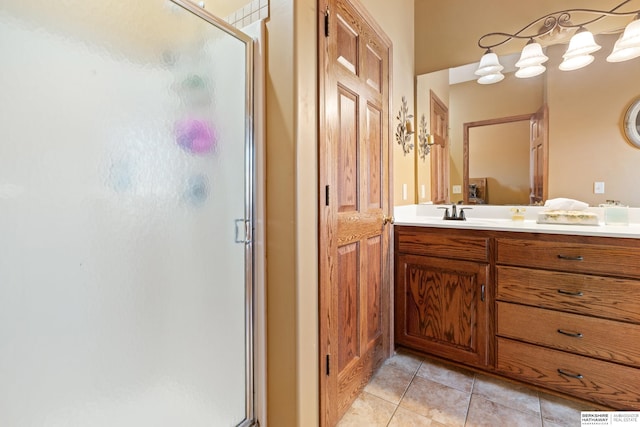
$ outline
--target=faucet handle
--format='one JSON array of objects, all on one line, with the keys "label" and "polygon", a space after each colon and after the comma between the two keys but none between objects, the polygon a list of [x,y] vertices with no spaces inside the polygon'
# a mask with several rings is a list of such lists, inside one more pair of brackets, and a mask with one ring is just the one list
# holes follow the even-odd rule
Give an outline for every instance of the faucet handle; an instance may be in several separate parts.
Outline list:
[{"label": "faucet handle", "polygon": [[462,219],[466,219],[464,212],[465,210],[474,209],[470,207],[459,208],[459,218]]},{"label": "faucet handle", "polygon": [[444,220],[445,218],[445,220],[449,218],[449,208],[447,207],[438,207],[438,209],[444,209],[445,211],[443,218]]}]

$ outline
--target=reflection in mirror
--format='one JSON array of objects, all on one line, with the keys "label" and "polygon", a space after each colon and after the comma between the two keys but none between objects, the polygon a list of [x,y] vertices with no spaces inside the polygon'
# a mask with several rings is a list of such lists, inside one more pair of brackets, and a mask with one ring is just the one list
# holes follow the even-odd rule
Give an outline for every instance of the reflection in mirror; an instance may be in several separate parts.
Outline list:
[{"label": "reflection in mirror", "polygon": [[[546,53],[550,58],[545,74],[527,79],[517,79],[512,72],[505,72],[505,80],[495,85],[479,85],[474,81],[450,81],[450,71],[446,70],[417,76],[416,114],[430,116],[429,90],[433,90],[449,109],[449,132],[447,140],[450,156],[450,181],[448,203],[463,200],[469,189],[464,187],[463,140],[463,125],[467,123],[525,114],[537,111],[541,106],[548,105],[548,128],[543,130],[548,136],[548,160],[540,162],[540,168],[548,167],[546,193],[538,202],[544,202],[547,198],[566,197],[577,199],[596,206],[610,198],[631,206],[640,206],[640,193],[635,188],[640,179],[640,149],[626,142],[624,135],[624,117],[629,105],[640,96],[640,88],[637,83],[637,77],[640,73],[640,58],[620,63],[610,63],[605,60],[617,36],[601,34],[596,36],[603,48],[594,54],[596,60],[589,66],[579,70],[568,72],[558,70],[566,45],[547,46]],[[431,202],[431,162],[416,159],[417,204]],[[606,193],[594,193],[595,181],[605,182]],[[511,161],[501,152],[491,153],[505,162]],[[499,60],[508,67],[506,56]],[[477,63],[469,67],[475,71]],[[534,193],[535,188],[528,188]]]},{"label": "reflection in mirror", "polygon": [[[530,151],[530,120],[533,114],[509,117],[479,122],[465,123],[464,128],[464,165],[463,188],[467,189],[463,197],[464,204],[523,205],[529,204],[530,200]],[[500,152],[500,157],[494,154]]]}]

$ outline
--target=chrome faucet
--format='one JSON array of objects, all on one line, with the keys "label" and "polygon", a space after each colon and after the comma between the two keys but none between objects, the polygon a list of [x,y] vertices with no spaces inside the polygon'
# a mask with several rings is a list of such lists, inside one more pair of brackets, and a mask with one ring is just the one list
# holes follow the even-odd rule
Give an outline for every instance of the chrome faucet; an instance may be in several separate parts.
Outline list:
[{"label": "chrome faucet", "polygon": [[457,220],[462,221],[466,220],[465,214],[464,211],[472,208],[467,207],[458,209],[456,205],[454,203],[451,208],[451,216],[449,213],[449,208],[441,207],[437,208],[439,209],[443,209],[445,210],[443,218],[443,220]]}]

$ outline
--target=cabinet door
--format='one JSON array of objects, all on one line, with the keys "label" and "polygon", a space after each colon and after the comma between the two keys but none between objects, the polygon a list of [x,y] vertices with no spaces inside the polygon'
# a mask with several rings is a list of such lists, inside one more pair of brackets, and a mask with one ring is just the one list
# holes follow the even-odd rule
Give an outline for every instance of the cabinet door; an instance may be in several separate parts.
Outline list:
[{"label": "cabinet door", "polygon": [[489,315],[489,264],[421,256],[398,254],[396,268],[395,311],[396,320],[395,327],[396,343],[412,348],[459,362],[483,366],[488,365]]}]

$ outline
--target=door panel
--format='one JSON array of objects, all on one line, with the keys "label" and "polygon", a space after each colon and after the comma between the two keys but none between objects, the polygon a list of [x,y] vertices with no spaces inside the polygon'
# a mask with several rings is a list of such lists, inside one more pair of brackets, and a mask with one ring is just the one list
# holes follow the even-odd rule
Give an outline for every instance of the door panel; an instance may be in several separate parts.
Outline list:
[{"label": "door panel", "polygon": [[320,193],[323,199],[320,203],[320,331],[322,368],[321,387],[321,425],[333,426],[366,384],[377,366],[388,356],[390,331],[388,322],[390,278],[389,238],[390,228],[383,220],[385,215],[390,215],[389,178],[389,73],[390,41],[371,25],[372,20],[362,9],[346,0],[321,0],[319,11],[329,10],[329,37],[324,34],[324,13],[320,16],[321,24],[319,61],[320,71]]},{"label": "door panel", "polygon": [[382,157],[381,148],[382,150],[382,137],[381,133],[382,115],[381,111],[374,105],[368,104],[367,109],[366,126],[367,130],[366,135],[367,138],[365,143],[367,159],[367,170],[366,181],[368,189],[368,209],[382,209],[382,199],[380,165]]},{"label": "door panel", "polygon": [[339,100],[338,127],[340,131],[338,142],[337,165],[338,163],[338,181],[343,184],[336,188],[338,194],[339,212],[349,212],[358,210],[358,173],[357,169],[358,141],[358,133],[357,129],[358,119],[358,95],[341,86],[338,90],[339,94]]},{"label": "door panel", "polygon": [[359,295],[359,243],[354,243],[342,246],[338,250],[338,274],[339,280],[338,287],[338,328],[341,332],[339,337],[338,354],[338,368],[341,372],[346,366],[360,355],[359,323],[357,321],[360,312]]},{"label": "door panel", "polygon": [[367,269],[367,302],[366,306],[368,318],[368,329],[366,339],[367,346],[382,334],[381,315],[380,317],[381,304],[382,257],[381,236],[376,236],[368,239],[368,245],[367,249],[368,259],[366,263]]}]

